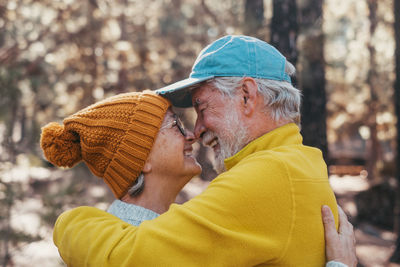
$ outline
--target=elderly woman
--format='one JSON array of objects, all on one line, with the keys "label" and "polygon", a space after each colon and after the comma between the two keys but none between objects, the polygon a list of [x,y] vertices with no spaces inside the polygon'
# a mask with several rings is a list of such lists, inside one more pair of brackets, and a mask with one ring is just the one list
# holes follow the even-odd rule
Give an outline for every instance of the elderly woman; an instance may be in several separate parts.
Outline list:
[{"label": "elderly woman", "polygon": [[192,145],[195,140],[192,132],[185,129],[177,116],[172,112],[169,101],[151,92],[127,93],[114,96],[92,105],[72,115],[65,119],[63,125],[53,122],[42,128],[41,144],[45,157],[53,164],[60,167],[71,167],[83,160],[93,174],[103,179],[117,199],[113,203],[108,211],[123,220],[134,225],[138,225],[145,220],[153,219],[167,210],[185,184],[194,176],[201,172],[201,167],[192,155]]}]

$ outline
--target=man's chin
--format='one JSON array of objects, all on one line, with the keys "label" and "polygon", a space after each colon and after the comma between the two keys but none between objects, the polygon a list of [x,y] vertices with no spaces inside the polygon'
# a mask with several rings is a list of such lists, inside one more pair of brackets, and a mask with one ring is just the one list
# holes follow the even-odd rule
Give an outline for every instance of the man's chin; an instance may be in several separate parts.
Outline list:
[{"label": "man's chin", "polygon": [[221,154],[220,152],[215,154],[214,163],[214,167],[215,171],[219,174],[226,171],[224,161],[225,158]]}]

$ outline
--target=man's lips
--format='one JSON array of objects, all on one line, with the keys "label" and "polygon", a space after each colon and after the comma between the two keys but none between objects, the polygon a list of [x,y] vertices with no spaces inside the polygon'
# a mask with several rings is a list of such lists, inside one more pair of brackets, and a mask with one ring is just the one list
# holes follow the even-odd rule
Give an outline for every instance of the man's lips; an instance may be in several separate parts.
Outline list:
[{"label": "man's lips", "polygon": [[217,145],[218,145],[218,138],[215,137],[215,138],[210,141],[207,145],[213,148]]},{"label": "man's lips", "polygon": [[211,147],[213,147],[218,144],[218,138],[214,133],[210,132],[206,132],[203,137],[203,145]]}]

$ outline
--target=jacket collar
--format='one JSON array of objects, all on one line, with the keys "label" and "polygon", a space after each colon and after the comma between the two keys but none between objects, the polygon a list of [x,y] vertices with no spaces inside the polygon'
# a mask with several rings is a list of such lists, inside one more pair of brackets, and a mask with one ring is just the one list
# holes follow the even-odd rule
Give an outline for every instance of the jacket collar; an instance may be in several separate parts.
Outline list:
[{"label": "jacket collar", "polygon": [[270,150],[277,147],[298,144],[302,144],[303,139],[300,133],[300,129],[297,125],[293,123],[289,123],[275,129],[267,133],[247,144],[244,148],[234,155],[224,160],[226,170],[230,169],[243,159],[249,155],[259,151],[266,150]]}]

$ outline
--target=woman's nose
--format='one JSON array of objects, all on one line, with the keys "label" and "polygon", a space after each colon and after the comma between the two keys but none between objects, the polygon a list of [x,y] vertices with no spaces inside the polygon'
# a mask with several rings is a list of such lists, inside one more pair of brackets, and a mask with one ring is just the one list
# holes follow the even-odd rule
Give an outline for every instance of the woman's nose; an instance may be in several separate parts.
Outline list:
[{"label": "woman's nose", "polygon": [[192,144],[197,141],[197,140],[194,134],[191,130],[186,129],[186,134],[185,138],[187,142],[190,142],[188,143]]}]

